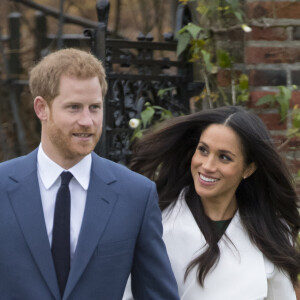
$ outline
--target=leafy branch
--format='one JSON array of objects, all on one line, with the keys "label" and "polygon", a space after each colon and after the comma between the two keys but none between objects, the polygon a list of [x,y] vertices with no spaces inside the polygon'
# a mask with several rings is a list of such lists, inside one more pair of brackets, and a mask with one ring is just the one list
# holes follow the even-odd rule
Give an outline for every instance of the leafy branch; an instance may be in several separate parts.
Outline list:
[{"label": "leafy branch", "polygon": [[152,105],[148,102],[144,104],[146,108],[140,113],[140,119],[131,119],[129,123],[130,127],[135,130],[134,131],[131,138],[132,141],[143,136],[143,134],[150,126],[154,126],[163,121],[172,118],[173,116],[172,112],[160,106],[154,105]]},{"label": "leafy branch", "polygon": [[[249,96],[248,77],[244,74],[238,78],[234,69],[234,57],[230,55],[228,51],[221,49],[216,50],[215,42],[212,28],[216,29],[216,25],[219,29],[233,27],[232,22],[236,23],[235,25],[247,32],[252,30],[245,23],[245,16],[241,8],[238,0],[226,0],[221,2],[216,0],[211,1],[203,0],[197,1],[197,10],[205,20],[202,20],[205,25],[201,26],[191,23],[188,24],[178,31],[175,36],[178,40],[177,49],[177,56],[187,55],[189,62],[196,62],[199,66],[200,72],[205,84],[205,88],[203,92],[205,95],[205,99],[208,103],[209,107],[213,107],[213,103],[216,99],[214,90],[221,90],[216,81],[216,75],[219,69],[229,69],[231,78],[231,90],[232,104],[234,105],[238,102],[248,101]],[[186,4],[193,0],[180,0],[181,3]],[[221,91],[220,96],[225,96]]]},{"label": "leafy branch", "polygon": [[288,114],[288,110],[290,105],[290,100],[292,96],[292,91],[298,88],[294,85],[290,87],[282,86],[278,86],[278,88],[279,92],[275,94],[270,94],[266,95],[259,99],[257,103],[256,102],[256,106],[259,106],[264,104],[268,104],[272,106],[273,108],[277,103],[278,107],[278,110],[281,118],[281,122],[285,120]]}]

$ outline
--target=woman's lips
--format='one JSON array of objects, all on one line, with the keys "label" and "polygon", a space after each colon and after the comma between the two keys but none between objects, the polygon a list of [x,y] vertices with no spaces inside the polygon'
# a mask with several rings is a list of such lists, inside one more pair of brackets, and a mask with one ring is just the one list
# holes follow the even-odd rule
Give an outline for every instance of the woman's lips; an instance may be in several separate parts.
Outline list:
[{"label": "woman's lips", "polygon": [[212,185],[219,181],[221,179],[216,178],[206,175],[205,175],[201,173],[199,173],[199,179],[200,183],[204,184],[205,185]]}]

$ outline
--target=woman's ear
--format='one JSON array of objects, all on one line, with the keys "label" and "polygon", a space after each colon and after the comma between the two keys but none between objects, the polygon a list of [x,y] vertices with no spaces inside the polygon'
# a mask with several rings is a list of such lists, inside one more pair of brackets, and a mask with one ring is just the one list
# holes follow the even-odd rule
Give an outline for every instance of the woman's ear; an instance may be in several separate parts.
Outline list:
[{"label": "woman's ear", "polygon": [[245,179],[249,177],[255,172],[257,168],[254,162],[253,162],[249,164],[246,168],[243,175],[243,179]]},{"label": "woman's ear", "polygon": [[37,116],[41,121],[43,121],[47,120],[48,117],[49,105],[46,100],[42,97],[41,96],[37,96],[34,100],[34,109]]}]

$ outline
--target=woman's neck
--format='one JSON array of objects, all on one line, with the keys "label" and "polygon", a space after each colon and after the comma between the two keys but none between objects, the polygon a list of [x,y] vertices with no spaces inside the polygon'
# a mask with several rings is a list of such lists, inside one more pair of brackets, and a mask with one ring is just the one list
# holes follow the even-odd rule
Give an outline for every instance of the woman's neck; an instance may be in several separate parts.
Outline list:
[{"label": "woman's neck", "polygon": [[226,201],[225,199],[219,200],[221,199],[219,199],[215,201],[212,199],[202,199],[201,197],[202,204],[204,208],[205,213],[210,219],[214,221],[225,220],[231,219],[235,213],[237,209],[237,201],[235,196],[231,199]]}]

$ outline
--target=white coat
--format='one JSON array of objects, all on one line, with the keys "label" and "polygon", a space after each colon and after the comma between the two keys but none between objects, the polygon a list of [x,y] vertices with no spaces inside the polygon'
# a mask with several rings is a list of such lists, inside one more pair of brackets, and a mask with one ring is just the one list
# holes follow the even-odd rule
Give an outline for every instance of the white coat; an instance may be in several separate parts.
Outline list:
[{"label": "white coat", "polygon": [[192,259],[198,256],[205,248],[206,242],[192,214],[185,201],[184,197],[181,194],[173,210],[168,209],[163,212],[164,240],[175,276],[177,281],[181,300],[260,300],[264,299],[271,300],[296,300],[296,296],[291,282],[287,275],[280,271],[268,260],[264,256],[250,240],[247,233],[241,223],[239,213],[237,212],[230,223],[225,233],[234,245],[223,236],[219,241],[220,255],[220,259],[216,267],[209,272],[205,279],[203,289],[199,284],[196,277],[197,268],[193,268],[184,282],[184,275],[186,268]]},{"label": "white coat", "polygon": [[[184,277],[185,271],[191,260],[199,255],[205,248],[206,241],[197,224],[181,193],[178,200],[172,209],[168,208],[163,211],[163,224],[164,230],[163,237],[171,263],[177,282],[181,300],[296,300],[296,296],[291,282],[287,275],[282,272],[268,260],[264,256],[250,240],[247,233],[241,223],[239,213],[236,213],[226,230],[226,234],[231,242],[223,236],[219,241],[220,255],[220,259],[217,265],[208,274],[205,278],[203,289],[196,279],[197,268],[193,268],[184,282]],[[128,300],[133,299],[130,290],[130,280],[126,288],[123,300]]]}]

